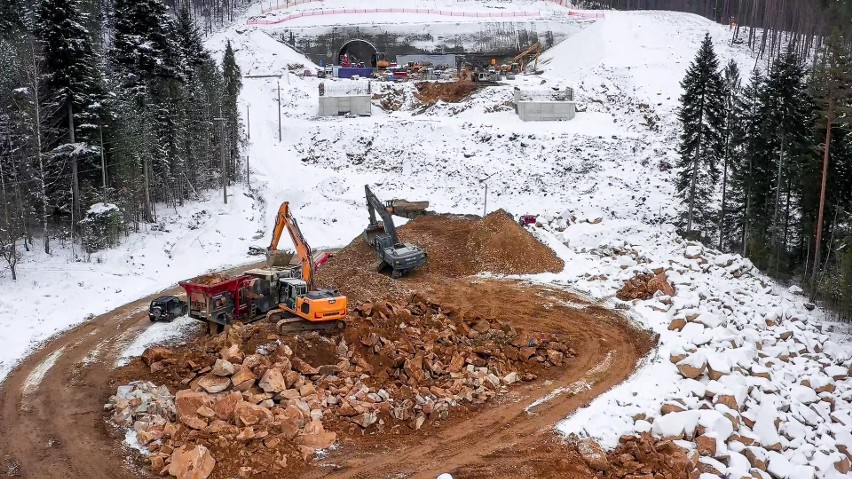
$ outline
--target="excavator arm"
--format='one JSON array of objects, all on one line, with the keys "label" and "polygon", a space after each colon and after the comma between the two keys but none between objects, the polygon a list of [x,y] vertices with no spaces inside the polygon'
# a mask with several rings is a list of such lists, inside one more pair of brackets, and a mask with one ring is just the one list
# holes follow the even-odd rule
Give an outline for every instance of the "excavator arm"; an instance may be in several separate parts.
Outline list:
[{"label": "excavator arm", "polygon": [[290,236],[292,241],[302,269],[302,279],[307,283],[309,290],[314,290],[314,262],[311,249],[304,237],[289,207],[289,203],[285,201],[281,205],[277,214],[271,242],[268,250],[271,254],[277,250],[279,242],[285,226]]},{"label": "excavator arm", "polygon": [[368,229],[376,228],[377,224],[375,215],[377,211],[382,220],[384,230],[390,237],[393,243],[394,244],[398,244],[399,240],[392,216],[387,210],[387,209],[383,202],[376,197],[374,193],[370,190],[369,186],[365,185],[365,190],[370,222]]},{"label": "excavator arm", "polygon": [[537,42],[532,45],[526,50],[518,54],[513,60],[514,62],[518,62],[522,73],[525,69],[527,61],[525,61],[527,56],[535,53],[535,59],[534,70],[537,66],[538,59],[542,51],[541,43]]}]

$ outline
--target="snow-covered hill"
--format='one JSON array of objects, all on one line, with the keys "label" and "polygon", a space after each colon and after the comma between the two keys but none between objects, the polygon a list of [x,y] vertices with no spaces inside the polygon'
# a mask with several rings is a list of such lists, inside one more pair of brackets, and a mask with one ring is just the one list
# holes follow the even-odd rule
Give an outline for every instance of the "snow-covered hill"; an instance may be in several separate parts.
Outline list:
[{"label": "snow-covered hill", "polygon": [[[747,72],[755,63],[748,51],[730,46],[728,29],[693,15],[664,12],[607,12],[605,18],[592,23],[542,56],[543,74],[526,76],[478,91],[461,104],[416,105],[411,84],[373,84],[375,95],[400,99],[401,109],[385,113],[375,99],[372,118],[316,118],[319,84],[339,82],[286,74],[279,78],[244,78],[240,107],[250,115],[249,155],[256,202],[238,188],[227,208],[214,192],[206,203],[163,214],[171,230],[136,236],[116,250],[101,255],[102,263],[66,263],[66,257],[29,256],[22,266],[22,280],[14,285],[3,277],[0,318],[0,379],[31,342],[84,320],[87,313],[97,313],[200,272],[249,260],[244,248],[263,241],[278,203],[289,200],[308,240],[316,247],[344,245],[361,232],[367,220],[362,186],[369,183],[382,198],[428,199],[436,211],[481,214],[485,190],[479,179],[489,175],[487,209],[539,214],[546,225],[535,232],[567,261],[564,273],[530,278],[574,288],[609,302],[625,280],[647,269],[667,269],[677,295],[624,305],[634,320],[660,333],[661,346],[632,379],[558,426],[560,431],[590,435],[611,446],[620,434],[649,430],[658,435],[693,439],[698,425],[716,449],[702,459],[722,477],[769,477],[752,469],[758,459],[778,478],[841,477],[836,465],[852,447],[852,384],[848,378],[852,344],[798,295],[774,284],[741,259],[686,244],[674,235],[671,220],[678,207],[672,182],[677,140],[676,109],[682,76],[705,33],[709,33],[723,62],[733,59]],[[245,17],[207,42],[220,53],[230,39],[244,75],[278,74],[295,62],[314,67],[307,59],[271,37],[267,27],[245,25]],[[574,88],[581,111],[572,122],[520,123],[510,106],[514,89]],[[454,2],[453,8],[510,8],[511,2]],[[685,378],[671,360],[672,355],[702,370],[696,378]],[[280,142],[277,98],[280,85],[282,118]],[[205,221],[193,221],[192,213],[205,209]],[[671,321],[684,320],[681,330],[669,330]],[[545,1],[540,10],[562,8]],[[307,2],[300,9],[320,8]]]}]

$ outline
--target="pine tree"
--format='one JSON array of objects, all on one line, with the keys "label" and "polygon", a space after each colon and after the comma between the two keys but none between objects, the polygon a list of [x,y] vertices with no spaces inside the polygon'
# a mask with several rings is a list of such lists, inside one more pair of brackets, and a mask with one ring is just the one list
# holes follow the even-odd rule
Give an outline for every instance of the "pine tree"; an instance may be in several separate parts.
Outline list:
[{"label": "pine tree", "polygon": [[723,153],[722,200],[719,222],[719,249],[723,250],[726,239],[725,225],[726,225],[729,162],[730,164],[733,130],[740,120],[737,105],[741,87],[739,69],[735,61],[731,60],[725,68],[723,76],[725,117],[722,131]]},{"label": "pine tree", "polygon": [[154,202],[167,199],[164,193],[171,191],[171,167],[178,149],[176,101],[179,96],[177,62],[177,47],[174,41],[172,21],[164,4],[159,0],[115,0],[115,26],[113,44],[110,57],[118,72],[122,87],[127,90],[142,111],[141,115],[154,121],[149,131],[145,130],[143,140],[146,150],[142,153],[143,219],[150,222],[155,219]]},{"label": "pine tree", "polygon": [[723,154],[722,130],[724,125],[725,97],[723,81],[719,72],[718,60],[713,50],[711,38],[707,33],[694,61],[690,66],[681,84],[684,91],[681,97],[681,106],[678,115],[681,125],[679,173],[677,181],[678,193],[687,205],[686,218],[686,234],[692,234],[694,225],[701,228],[701,235],[706,238],[710,237],[709,230],[713,229],[713,217],[711,209],[711,199],[719,176],[718,163]]},{"label": "pine tree", "polygon": [[229,153],[229,161],[232,166],[231,170],[232,178],[234,177],[234,171],[239,155],[240,133],[240,121],[238,108],[237,104],[242,85],[240,68],[236,63],[234,52],[228,39],[223,59],[223,70],[225,93],[224,103],[227,133],[227,138]]}]

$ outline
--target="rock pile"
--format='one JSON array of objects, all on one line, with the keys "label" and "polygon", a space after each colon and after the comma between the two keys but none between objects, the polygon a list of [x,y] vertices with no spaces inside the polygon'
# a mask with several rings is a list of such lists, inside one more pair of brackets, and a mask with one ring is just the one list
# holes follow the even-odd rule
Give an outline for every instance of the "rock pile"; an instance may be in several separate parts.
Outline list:
[{"label": "rock pile", "polygon": [[[847,336],[832,334],[833,325],[803,296],[801,288],[791,286],[786,292],[760,273],[749,260],[736,255],[721,253],[675,236],[662,233],[629,245],[620,238],[577,253],[596,265],[594,269],[574,286],[605,296],[621,289],[637,317],[661,334],[661,350],[671,361],[638,373],[645,378],[634,386],[625,384],[617,399],[601,401],[597,410],[587,409],[575,422],[562,426],[565,433],[580,432],[600,439],[613,446],[613,437],[597,434],[595,424],[620,424],[611,431],[645,433],[695,450],[699,458],[697,468],[703,477],[798,479],[848,477],[852,451],[852,359]],[[643,292],[635,276],[663,270],[675,290],[673,296],[660,293],[633,299],[634,294]],[[621,413],[613,416],[614,407]]]},{"label": "rock pile", "polygon": [[664,296],[670,297],[675,294],[674,290],[668,281],[665,273],[661,270],[653,273],[641,273],[626,281],[623,287],[616,294],[617,298],[626,301],[638,299],[643,300],[651,299],[658,292]]},{"label": "rock pile", "polygon": [[515,382],[533,380],[546,368],[561,366],[576,354],[565,341],[550,334],[533,334],[515,329],[511,324],[490,320],[474,313],[461,314],[454,308],[414,296],[406,303],[366,303],[356,306],[352,323],[342,336],[333,339],[312,333],[283,337],[276,333],[273,325],[262,323],[246,327],[236,325],[218,336],[200,338],[184,348],[148,348],[141,358],[150,376],[177,389],[173,401],[167,390],[143,383],[120,387],[108,406],[119,425],[134,426],[140,443],[150,451],[149,459],[153,473],[196,478],[205,476],[175,474],[185,468],[173,465],[177,460],[196,464],[193,474],[207,470],[208,456],[215,461],[214,477],[276,475],[312,457],[315,451],[333,446],[339,432],[384,431],[401,434],[400,425],[413,432],[447,418],[454,407],[475,407],[502,393]]},{"label": "rock pile", "polygon": [[648,433],[637,436],[623,436],[614,450],[606,452],[594,440],[586,439],[572,442],[573,447],[595,476],[611,479],[653,479],[698,478],[700,474],[698,454],[677,445],[672,440],[659,440],[652,438]]}]

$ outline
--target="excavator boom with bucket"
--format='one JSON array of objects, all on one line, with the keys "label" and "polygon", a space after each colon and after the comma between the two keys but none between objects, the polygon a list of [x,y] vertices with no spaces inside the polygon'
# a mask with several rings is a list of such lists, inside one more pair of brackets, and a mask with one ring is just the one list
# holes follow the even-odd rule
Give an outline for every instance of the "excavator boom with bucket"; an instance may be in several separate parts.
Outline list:
[{"label": "excavator boom with bucket", "polygon": [[283,332],[323,329],[341,329],[346,326],[342,320],[346,317],[348,304],[347,298],[335,290],[319,289],[315,287],[315,264],[312,251],[293,216],[288,202],[282,202],[277,215],[272,239],[267,252],[269,257],[275,256],[282,233],[286,229],[293,243],[300,264],[293,266],[272,266],[250,270],[244,273],[257,279],[254,285],[255,293],[266,302],[257,301],[257,307],[262,311],[267,311],[267,317],[271,320],[277,320],[279,332]]},{"label": "excavator boom with bucket", "polygon": [[[366,198],[370,222],[364,233],[364,239],[370,246],[374,247],[379,261],[378,270],[388,267],[392,269],[392,277],[397,278],[426,263],[426,253],[421,249],[413,244],[400,242],[391,214],[385,204],[370,190],[369,186],[365,185]],[[379,221],[375,218],[377,211],[383,220]]]}]

